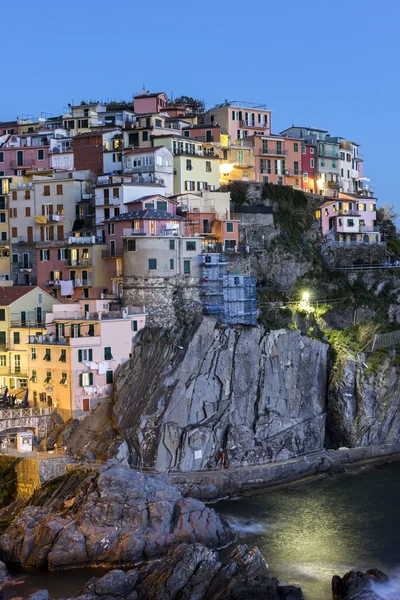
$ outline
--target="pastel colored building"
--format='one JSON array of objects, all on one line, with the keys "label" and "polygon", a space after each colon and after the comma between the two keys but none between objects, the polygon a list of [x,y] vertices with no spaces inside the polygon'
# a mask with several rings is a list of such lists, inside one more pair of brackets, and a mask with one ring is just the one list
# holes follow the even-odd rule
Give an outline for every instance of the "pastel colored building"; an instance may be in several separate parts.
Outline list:
[{"label": "pastel colored building", "polygon": [[267,109],[265,105],[259,105],[248,103],[226,102],[216,106],[204,114],[201,118],[204,124],[218,124],[221,128],[221,134],[228,135],[231,143],[238,139],[241,139],[255,134],[260,135],[269,135],[271,132],[271,111]]},{"label": "pastel colored building", "polygon": [[203,144],[199,142],[191,141],[184,137],[179,135],[170,134],[155,137],[153,140],[153,146],[163,146],[169,149],[173,155],[174,177],[174,195],[182,194],[186,191],[212,191],[219,188],[219,156],[208,154],[203,150]]},{"label": "pastel colored building", "polygon": [[50,168],[50,138],[53,133],[44,131],[36,134],[16,135],[6,136],[6,141],[3,141],[0,148],[0,172],[4,175],[23,175],[30,171],[46,170]]},{"label": "pastel colored building", "polygon": [[212,123],[206,124],[195,124],[182,128],[182,132],[183,136],[196,140],[204,142],[211,142],[219,143],[221,139],[221,126],[217,123]]},{"label": "pastel colored building", "polygon": [[333,245],[379,244],[381,241],[381,236],[379,227],[376,221],[376,199],[347,194],[340,194],[340,199],[330,199],[322,204],[319,212],[321,220],[322,232]]},{"label": "pastel colored building", "polygon": [[148,113],[157,113],[161,112],[167,106],[168,100],[167,95],[163,92],[153,93],[143,90],[141,94],[134,97],[134,112],[139,114]]},{"label": "pastel colored building", "polygon": [[157,183],[165,186],[165,193],[168,197],[173,194],[173,182],[174,178],[173,173],[173,157],[171,151],[164,147],[153,147],[151,148],[130,148],[125,150],[123,154],[123,168],[124,174],[131,174],[133,182],[145,184],[148,183]]},{"label": "pastel colored building", "polygon": [[239,244],[239,220],[232,218],[230,210],[230,192],[204,192],[202,194],[186,193],[175,197],[178,202],[178,213],[188,220],[186,224],[186,231],[193,236],[200,236],[204,239],[202,243],[204,251],[237,251]]},{"label": "pastel colored building", "polygon": [[88,132],[92,129],[101,125],[101,114],[106,112],[106,106],[99,103],[84,104],[84,103],[77,106],[69,106],[69,111],[64,113],[62,117],[63,119],[63,128],[67,131],[70,136],[74,136],[80,133]]},{"label": "pastel colored building", "polygon": [[2,177],[0,180],[0,281],[2,286],[12,285],[11,256],[11,250],[9,224],[9,201],[8,197],[10,178]]},{"label": "pastel colored building", "polygon": [[303,141],[302,144],[302,187],[305,192],[313,193],[317,193],[317,148],[314,144]]},{"label": "pastel colored building", "polygon": [[354,142],[342,140],[344,141],[340,141],[339,156],[340,177],[341,191],[345,193],[356,193],[362,189],[363,187],[362,167],[363,157],[360,152],[359,145]]},{"label": "pastel colored building", "polygon": [[43,244],[38,243],[36,249],[36,264],[38,284],[49,291],[53,297],[65,302],[77,301],[82,298],[86,299],[97,298],[103,293],[108,293],[110,284],[106,268],[102,259],[105,247],[96,236],[71,236],[66,240],[60,243],[56,242]]},{"label": "pastel colored building", "polygon": [[121,310],[114,310],[108,299],[91,299],[72,304],[54,305],[52,311],[46,315],[45,327],[39,332],[31,330],[28,337],[28,364],[29,392],[34,404],[38,406],[49,405],[55,407],[64,420],[85,415],[100,402],[112,396],[115,373],[116,369],[130,358],[132,351],[132,341],[137,332],[145,326],[146,315],[143,308],[127,307]]},{"label": "pastel colored building", "polygon": [[10,394],[17,394],[20,399],[29,385],[29,378],[28,369],[29,359],[27,345],[29,332],[41,329],[45,321],[46,314],[51,310],[55,301],[47,292],[40,288],[14,285],[10,287],[0,287],[0,393],[4,393],[6,386]]},{"label": "pastel colored building", "polygon": [[164,114],[148,113],[135,116],[135,122],[127,124],[124,129],[124,143],[125,147],[142,148],[149,148],[153,145],[152,140],[158,136],[171,134],[171,131],[176,131],[179,135],[181,131],[181,125],[187,126],[187,122],[181,122],[179,118],[176,122],[169,118]]},{"label": "pastel colored building", "polygon": [[301,149],[302,143],[301,139],[291,138],[286,138],[282,136],[273,135],[263,136],[256,135],[243,141],[243,145],[251,144],[254,148],[255,172],[255,178],[256,182],[271,183],[278,185],[286,185],[298,189],[302,189],[302,154]]}]

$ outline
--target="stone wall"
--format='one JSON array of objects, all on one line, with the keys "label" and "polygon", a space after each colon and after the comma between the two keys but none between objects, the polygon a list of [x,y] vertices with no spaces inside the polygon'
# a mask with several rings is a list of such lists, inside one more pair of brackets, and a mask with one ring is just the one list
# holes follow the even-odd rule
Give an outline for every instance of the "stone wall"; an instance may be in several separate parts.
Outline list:
[{"label": "stone wall", "polygon": [[[14,263],[13,259],[11,259],[12,279],[15,285],[19,285],[27,283],[26,276],[29,276],[29,284],[34,285],[37,283],[36,251],[36,244],[12,244],[12,254],[18,254],[18,263]],[[23,254],[29,254],[29,266],[31,270],[30,273],[20,271],[23,267]]]},{"label": "stone wall", "polygon": [[40,482],[42,484],[54,478],[62,476],[66,474],[66,457],[57,457],[59,458],[43,459],[38,459],[38,470]]},{"label": "stone wall", "polygon": [[381,264],[387,257],[386,247],[384,246],[363,244],[358,246],[333,246],[322,252],[324,259],[327,265],[331,267],[341,267],[362,265],[375,264]]},{"label": "stone wall", "polygon": [[124,305],[140,306],[145,305],[148,312],[147,325],[154,326],[168,327],[179,324],[191,323],[202,315],[202,305],[199,294],[199,279],[194,277],[177,276],[168,278],[151,278],[125,277],[123,287],[123,301]]},{"label": "stone wall", "polygon": [[46,415],[42,416],[36,416],[11,419],[0,419],[0,432],[16,428],[30,430],[34,431],[35,435],[39,440],[46,436],[52,429],[54,425],[53,415]]},{"label": "stone wall", "polygon": [[48,458],[38,459],[22,458],[18,460],[15,467],[15,471],[17,479],[17,497],[31,497],[45,482],[66,474],[66,457],[60,457]]}]

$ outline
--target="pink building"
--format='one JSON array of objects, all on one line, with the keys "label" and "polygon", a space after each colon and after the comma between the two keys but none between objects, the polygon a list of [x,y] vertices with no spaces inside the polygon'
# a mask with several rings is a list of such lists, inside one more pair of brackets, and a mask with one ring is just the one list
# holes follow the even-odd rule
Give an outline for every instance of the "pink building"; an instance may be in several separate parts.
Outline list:
[{"label": "pink building", "polygon": [[301,149],[302,143],[300,139],[292,138],[285,138],[281,136],[271,134],[267,136],[255,135],[250,138],[247,138],[242,142],[244,146],[250,145],[254,148],[255,172],[255,182],[272,183],[276,185],[286,185],[298,189],[302,189],[302,156]]},{"label": "pink building", "polygon": [[50,168],[50,140],[51,132],[43,132],[38,134],[16,135],[10,135],[0,148],[0,175],[22,175],[31,170],[45,170]]},{"label": "pink building", "polygon": [[229,135],[229,141],[232,143],[238,139],[241,139],[255,134],[260,135],[269,135],[271,132],[271,111],[267,109],[265,105],[257,105],[249,103],[227,102],[214,108],[206,112],[202,118],[204,124],[219,124],[221,128],[221,135]]},{"label": "pink building", "polygon": [[341,193],[339,199],[334,199],[328,200],[321,205],[321,210],[316,212],[321,219],[322,233],[332,245],[380,244],[381,240],[381,236],[379,228],[376,222],[376,199],[357,195],[347,194]]},{"label": "pink building", "polygon": [[150,113],[157,113],[162,112],[163,108],[165,108],[168,102],[168,98],[164,92],[158,93],[153,93],[147,92],[134,97],[134,109],[135,113],[141,114]]},{"label": "pink building", "polygon": [[45,330],[41,333],[37,332],[29,336],[29,373],[30,388],[35,404],[46,399],[47,403],[56,407],[64,420],[81,416],[88,412],[103,400],[111,397],[113,393],[114,374],[117,368],[131,357],[133,337],[145,326],[146,317],[144,307],[127,307],[117,311],[106,298],[93,300],[82,300],[75,304],[53,305],[53,312],[47,314]]}]

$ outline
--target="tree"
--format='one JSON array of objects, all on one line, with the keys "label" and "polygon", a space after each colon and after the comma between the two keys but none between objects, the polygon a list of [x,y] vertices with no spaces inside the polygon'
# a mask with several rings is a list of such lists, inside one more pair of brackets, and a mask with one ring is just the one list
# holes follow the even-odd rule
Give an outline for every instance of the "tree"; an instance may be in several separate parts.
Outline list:
[{"label": "tree", "polygon": [[168,105],[183,105],[188,108],[191,108],[193,112],[202,113],[206,111],[205,101],[201,99],[191,97],[183,95],[170,101]]},{"label": "tree", "polygon": [[384,239],[393,239],[397,237],[396,222],[399,217],[399,213],[396,213],[394,204],[385,204],[378,208],[376,213],[377,219],[377,223],[379,224],[381,233],[382,233]]}]

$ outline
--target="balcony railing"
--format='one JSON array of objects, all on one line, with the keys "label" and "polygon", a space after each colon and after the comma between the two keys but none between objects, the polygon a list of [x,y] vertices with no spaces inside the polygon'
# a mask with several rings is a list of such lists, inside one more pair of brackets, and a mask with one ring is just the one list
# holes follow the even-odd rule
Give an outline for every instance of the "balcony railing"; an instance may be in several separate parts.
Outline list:
[{"label": "balcony railing", "polygon": [[95,206],[119,206],[121,202],[121,199],[112,197],[113,198],[106,198],[96,197],[95,204]]},{"label": "balcony railing", "polygon": [[339,215],[352,216],[356,217],[360,217],[361,215],[359,211],[355,209],[339,209],[338,212]]},{"label": "balcony railing", "polygon": [[333,151],[328,149],[324,149],[320,146],[318,151],[318,155],[321,157],[323,157],[335,159],[339,160],[339,155],[337,151]]},{"label": "balcony railing", "polygon": [[91,266],[92,264],[92,258],[82,258],[80,259],[69,259],[68,262],[68,266],[76,267],[77,266]]},{"label": "balcony railing", "polygon": [[286,156],[288,155],[288,151],[283,149],[273,148],[267,147],[269,148],[262,148],[261,151],[261,155],[268,156]]},{"label": "balcony railing", "polygon": [[74,287],[82,287],[91,286],[92,284],[92,279],[91,277],[89,278],[84,278],[86,279],[76,278],[74,281],[73,279],[74,285]]},{"label": "balcony railing", "polygon": [[57,222],[61,222],[65,219],[64,215],[57,215],[49,214],[47,215],[39,215],[35,216],[35,223],[39,224],[52,223]]},{"label": "balcony railing", "polygon": [[151,236],[170,236],[174,235],[176,236],[180,235],[179,225],[171,225],[171,227],[167,228],[161,230],[156,233],[152,234],[142,229],[123,229],[123,237],[138,236],[144,236],[142,235]]},{"label": "balcony railing", "polygon": [[378,226],[361,226],[360,225],[359,230],[361,233],[376,232],[380,232],[380,227]]},{"label": "balcony railing", "polygon": [[28,376],[28,371],[24,368],[10,366],[8,367],[0,367],[0,376],[7,376],[16,377],[27,378]]},{"label": "balcony railing", "polygon": [[263,129],[265,129],[264,130],[268,128],[268,124],[266,123],[258,123],[252,122],[250,123],[244,120],[240,120],[240,127],[246,128]]},{"label": "balcony railing", "polygon": [[118,248],[102,250],[102,257],[103,259],[112,258],[122,257],[124,253],[123,247],[118,247]]}]

